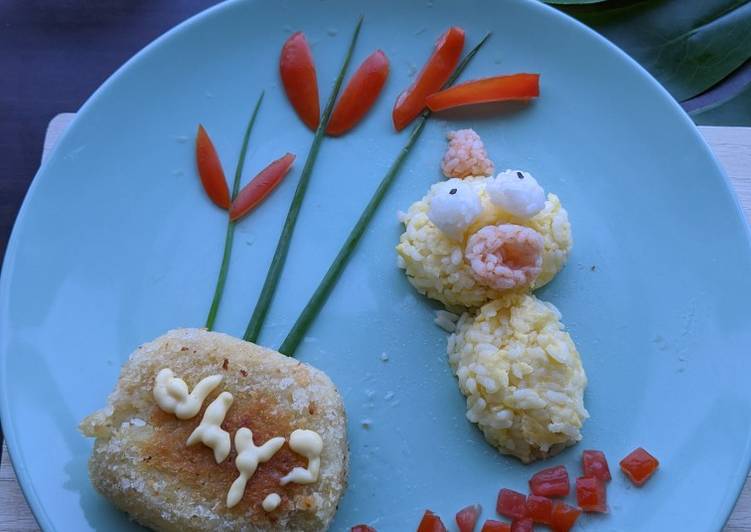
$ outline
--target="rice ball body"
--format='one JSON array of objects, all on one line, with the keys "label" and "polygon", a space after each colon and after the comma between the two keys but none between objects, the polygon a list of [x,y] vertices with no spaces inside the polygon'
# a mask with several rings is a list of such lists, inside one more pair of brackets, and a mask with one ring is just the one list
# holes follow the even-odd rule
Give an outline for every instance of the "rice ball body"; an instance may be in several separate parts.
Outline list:
[{"label": "rice ball body", "polygon": [[458,379],[461,391],[467,398],[467,418],[478,425],[488,442],[504,454],[512,455],[527,463],[553,455],[581,439],[581,428],[588,415],[583,403],[583,394],[587,381],[576,347],[560,320],[560,314],[554,306],[527,294],[511,294],[482,306],[476,315],[465,313],[459,318],[455,333],[449,337],[447,350],[451,367]]},{"label": "rice ball body", "polygon": [[544,208],[534,216],[526,219],[515,216],[492,203],[484,188],[494,177],[469,177],[462,181],[472,187],[480,199],[482,211],[457,237],[449,236],[432,223],[428,215],[433,196],[444,191],[444,182],[433,185],[425,197],[411,205],[407,212],[400,214],[400,219],[406,228],[397,247],[399,266],[404,269],[411,284],[421,293],[450,307],[476,308],[491,300],[501,297],[506,291],[499,291],[477,281],[465,256],[465,250],[468,238],[485,226],[501,224],[514,224],[530,228],[540,233],[544,240],[544,248],[541,272],[531,285],[532,290],[538,288],[549,282],[564,266],[573,243],[567,214],[556,195],[548,194]]}]

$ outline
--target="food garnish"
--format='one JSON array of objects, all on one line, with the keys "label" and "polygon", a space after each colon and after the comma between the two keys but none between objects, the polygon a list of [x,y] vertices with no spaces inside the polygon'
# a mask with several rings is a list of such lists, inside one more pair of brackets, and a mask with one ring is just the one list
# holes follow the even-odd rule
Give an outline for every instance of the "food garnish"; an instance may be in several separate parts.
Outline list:
[{"label": "food garnish", "polygon": [[295,155],[288,152],[287,154],[271,163],[254,177],[248,184],[244,186],[233,201],[229,214],[231,221],[236,221],[243,217],[264,200],[283,179],[291,167],[295,159]]},{"label": "food garnish", "polygon": [[460,532],[473,532],[482,508],[479,504],[475,504],[466,507],[457,512],[455,519]]},{"label": "food garnish", "polygon": [[340,136],[347,132],[360,122],[374,104],[381,92],[389,73],[389,62],[383,51],[378,50],[363,61],[342,92],[334,108],[326,132],[330,136]]},{"label": "food garnish", "polygon": [[[257,339],[268,312],[282,272],[298,217],[313,169],[320,149],[320,145],[325,135],[325,131],[328,126],[334,105],[353,54],[359,35],[362,23],[362,17],[357,23],[338,74],[322,116],[315,129],[315,134],[290,205],[281,233],[258,300],[242,338],[253,343]],[[311,113],[306,106],[305,113]],[[282,54],[282,61],[286,57]],[[309,125],[313,124],[312,120]]]},{"label": "food garnish", "polygon": [[549,525],[552,523],[553,500],[547,497],[532,494],[527,496],[527,500],[526,500],[528,515],[537,523]]},{"label": "food garnish", "polygon": [[396,101],[392,114],[394,128],[400,132],[424,111],[426,104],[426,98],[444,87],[454,71],[459,61],[464,46],[465,38],[464,30],[458,27],[450,27],[438,40],[431,56],[428,60],[412,85],[399,95]]},{"label": "food garnish", "polygon": [[195,151],[196,155],[196,162],[200,179],[206,193],[213,202],[221,208],[226,209],[230,208],[230,196],[225,177],[220,160],[212,141],[202,125],[199,124],[196,139]]},{"label": "food garnish", "polygon": [[578,506],[585,512],[607,513],[607,508],[606,489],[605,482],[593,477],[579,477],[576,481],[576,494]]},{"label": "food garnish", "polygon": [[568,495],[570,490],[570,486],[568,472],[563,465],[544,469],[533,475],[529,481],[530,490],[533,494],[548,497],[564,497]]},{"label": "food garnish", "polygon": [[[342,247],[279,349],[281,353],[292,356],[305,334],[307,330],[321,309],[378,208],[405,161],[421,134],[430,115],[430,110],[425,110],[411,131],[406,144],[399,153],[350,232]],[[447,81],[447,85],[451,85],[459,76],[491,35],[487,34],[462,60]]]},{"label": "food garnish", "polygon": [[611,480],[611,476],[606,458],[602,451],[594,450],[584,450],[582,454],[582,466],[583,476],[597,478],[603,481],[607,481]]},{"label": "food garnish", "polygon": [[283,46],[279,63],[280,74],[287,97],[300,118],[307,127],[314,131],[318,128],[320,121],[320,107],[316,71],[311,51],[305,36],[302,32],[296,32],[287,39]]},{"label": "food garnish", "polygon": [[417,529],[417,532],[446,532],[446,528],[440,518],[430,510],[426,510],[420,523]]},{"label": "food garnish", "polygon": [[426,99],[427,106],[435,112],[468,105],[513,100],[530,100],[539,96],[539,74],[530,74],[522,73],[509,75],[491,77],[465,82],[430,95]]},{"label": "food garnish", "polygon": [[556,532],[568,532],[574,525],[581,514],[581,509],[556,500],[553,507],[552,518],[552,529]]},{"label": "food garnish", "polygon": [[526,503],[526,496],[518,492],[504,488],[499,491],[497,502],[497,513],[503,516],[513,519],[518,519],[526,517],[528,515]]},{"label": "food garnish", "polygon": [[659,461],[644,449],[639,447],[623,459],[620,463],[621,469],[624,473],[631,481],[635,485],[639,487],[645,484],[657,469],[659,466]]},{"label": "food garnish", "polygon": [[486,520],[482,527],[481,532],[511,532],[511,525],[508,523],[496,520]]},{"label": "food garnish", "polygon": [[[235,223],[230,219],[228,219],[223,253],[214,293],[208,314],[205,325],[206,329],[212,331],[220,303],[222,298],[230,261],[234,237]],[[251,133],[264,96],[264,92],[261,92],[255,106],[245,130],[240,153],[235,171],[231,196],[232,201],[236,197],[240,188],[240,182],[247,152],[247,149]],[[228,203],[227,208],[231,207]]]}]

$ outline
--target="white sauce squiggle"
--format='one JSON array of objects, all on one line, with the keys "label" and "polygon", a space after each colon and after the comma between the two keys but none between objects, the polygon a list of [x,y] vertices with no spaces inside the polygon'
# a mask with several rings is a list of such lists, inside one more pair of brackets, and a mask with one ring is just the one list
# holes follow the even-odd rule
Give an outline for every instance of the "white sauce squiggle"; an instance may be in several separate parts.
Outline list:
[{"label": "white sauce squiggle", "polygon": [[165,367],[157,374],[153,391],[153,395],[157,404],[163,411],[174,414],[180,419],[190,419],[197,414],[209,393],[218,386],[222,379],[222,375],[212,375],[201,380],[189,394],[188,387],[184,380],[176,377],[171,369]]},{"label": "white sauce squiggle", "polygon": [[282,486],[292,482],[300,484],[308,484],[317,482],[320,470],[320,457],[323,447],[323,442],[321,437],[316,431],[299,429],[291,434],[289,442],[290,448],[294,451],[304,456],[308,459],[308,468],[296,467],[279,481]]},{"label": "white sauce squiggle", "polygon": [[201,442],[213,449],[215,461],[219,464],[226,459],[230,452],[231,446],[230,436],[228,432],[222,429],[221,425],[234,399],[232,395],[228,392],[222,392],[206,409],[201,422],[197,428],[192,432],[187,441],[188,446]]},{"label": "white sauce squiggle", "polygon": [[270,460],[273,456],[284,444],[286,438],[280,437],[272,438],[259,447],[254,444],[251,430],[244,427],[237,430],[235,437],[235,447],[238,454],[235,460],[235,464],[240,473],[231,486],[228,493],[226,503],[228,508],[235,506],[242,498],[248,481],[254,474],[259,464]]}]

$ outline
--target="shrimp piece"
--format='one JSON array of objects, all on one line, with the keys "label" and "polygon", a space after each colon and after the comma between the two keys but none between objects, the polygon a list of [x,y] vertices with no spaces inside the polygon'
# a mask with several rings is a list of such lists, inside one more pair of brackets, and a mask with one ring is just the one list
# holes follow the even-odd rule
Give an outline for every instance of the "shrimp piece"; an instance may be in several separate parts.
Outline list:
[{"label": "shrimp piece", "polygon": [[443,174],[448,178],[464,178],[470,176],[485,176],[492,175],[494,171],[493,162],[489,159],[482,140],[473,129],[463,129],[455,131],[450,131],[447,135],[449,143],[441,165]]},{"label": "shrimp piece", "polygon": [[469,238],[465,250],[465,257],[469,263],[474,277],[479,283],[499,291],[529,286],[541,272],[544,238],[536,231],[527,227],[511,224],[484,226]]}]

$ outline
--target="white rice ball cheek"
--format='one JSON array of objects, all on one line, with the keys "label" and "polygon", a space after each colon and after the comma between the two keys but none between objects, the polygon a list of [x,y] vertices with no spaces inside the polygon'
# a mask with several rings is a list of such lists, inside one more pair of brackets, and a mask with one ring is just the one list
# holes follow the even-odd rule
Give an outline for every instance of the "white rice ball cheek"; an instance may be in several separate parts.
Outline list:
[{"label": "white rice ball cheek", "polygon": [[544,208],[546,199],[544,190],[530,173],[516,170],[507,170],[500,173],[486,185],[486,190],[492,203],[498,207],[520,218],[527,219],[534,216]]},{"label": "white rice ball cheek", "polygon": [[431,190],[430,206],[427,214],[430,221],[442,232],[455,241],[461,241],[465,230],[478,218],[482,211],[482,205],[478,191],[474,186],[459,179],[454,178],[434,185]]}]

